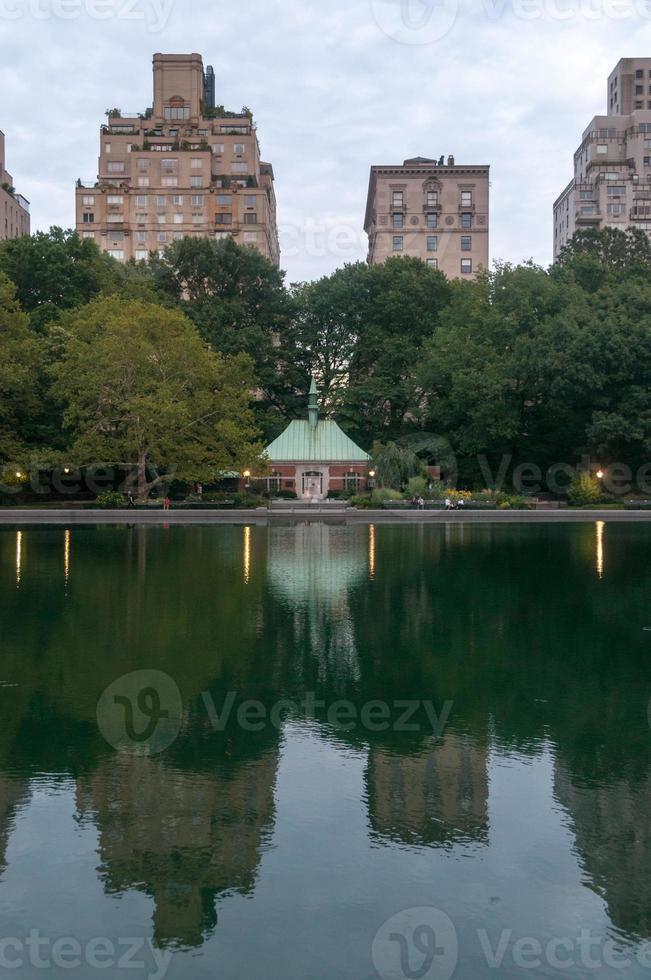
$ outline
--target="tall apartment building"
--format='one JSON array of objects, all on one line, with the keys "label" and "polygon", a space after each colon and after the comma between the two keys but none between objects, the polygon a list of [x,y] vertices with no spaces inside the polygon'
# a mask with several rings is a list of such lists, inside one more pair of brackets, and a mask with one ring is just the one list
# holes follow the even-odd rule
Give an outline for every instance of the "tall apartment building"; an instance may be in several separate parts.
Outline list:
[{"label": "tall apartment building", "polygon": [[29,202],[21,195],[15,191],[12,177],[5,168],[5,134],[0,130],[0,241],[19,237],[30,234],[30,219]]},{"label": "tall apartment building", "polygon": [[402,255],[417,257],[446,274],[450,278],[474,277],[479,269],[488,267],[489,253],[489,165],[456,165],[454,156],[437,160],[420,157],[405,160],[403,165],[371,167],[364,228],[369,238],[368,263],[381,263],[391,256]]},{"label": "tall apartment building", "polygon": [[581,144],[574,155],[574,177],[554,203],[554,260],[576,231],[586,228],[618,227],[624,229],[633,226],[651,234],[651,58],[621,59],[608,79],[607,88],[607,113],[593,118],[583,135]]},{"label": "tall apartment building", "polygon": [[76,183],[76,228],[81,237],[94,239],[99,247],[119,260],[146,260],[152,251],[162,252],[172,242],[187,236],[224,238],[231,235],[238,244],[254,247],[276,264],[280,263],[272,165],[261,161],[256,129],[249,111],[229,112],[214,104],[215,80],[211,66],[205,72],[200,54],[155,54],[153,61],[153,106],[144,113],[128,114],[112,109],[100,134],[99,172],[96,181]]}]

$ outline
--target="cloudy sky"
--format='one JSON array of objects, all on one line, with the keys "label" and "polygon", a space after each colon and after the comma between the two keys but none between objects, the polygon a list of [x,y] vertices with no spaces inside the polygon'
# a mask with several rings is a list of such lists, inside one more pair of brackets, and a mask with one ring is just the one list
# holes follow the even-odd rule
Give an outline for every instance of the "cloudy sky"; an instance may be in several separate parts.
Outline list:
[{"label": "cloudy sky", "polygon": [[370,164],[400,163],[405,157],[455,154],[457,162],[492,165],[491,259],[551,261],[552,202],[570,178],[573,151],[592,116],[605,111],[606,77],[621,56],[651,55],[651,0],[327,0],[82,0],[0,0],[0,127],[7,136],[7,162],[18,189],[32,202],[33,229],[73,224],[74,179],[93,179],[97,169],[98,129],[109,106],[140,112],[151,104],[151,57],[154,52],[200,52],[216,69],[217,102],[237,110],[244,104],[254,109],[263,156],[274,164],[283,260],[289,281],[316,278],[366,254],[366,239],[362,228]]}]

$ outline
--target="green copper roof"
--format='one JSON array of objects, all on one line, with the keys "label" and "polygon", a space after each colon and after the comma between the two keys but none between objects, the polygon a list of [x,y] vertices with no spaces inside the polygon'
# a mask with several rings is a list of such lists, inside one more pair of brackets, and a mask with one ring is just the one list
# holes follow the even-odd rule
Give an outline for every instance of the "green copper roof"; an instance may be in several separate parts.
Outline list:
[{"label": "green copper roof", "polygon": [[368,454],[358,447],[342,430],[337,423],[331,420],[321,420],[312,428],[307,420],[297,420],[291,422],[282,434],[267,447],[266,452],[270,462],[367,462],[370,458]]}]

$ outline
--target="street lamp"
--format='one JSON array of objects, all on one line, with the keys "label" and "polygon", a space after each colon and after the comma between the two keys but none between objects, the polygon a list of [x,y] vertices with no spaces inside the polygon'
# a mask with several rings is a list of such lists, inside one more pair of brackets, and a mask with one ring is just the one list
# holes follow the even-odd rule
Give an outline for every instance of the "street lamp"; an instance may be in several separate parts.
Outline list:
[{"label": "street lamp", "polygon": [[599,469],[596,474],[598,480],[603,480],[604,476],[605,475],[603,470]]},{"label": "street lamp", "polygon": [[244,471],[243,475],[246,481],[245,486],[247,489],[250,487],[250,483],[251,471],[247,469],[247,470]]},{"label": "street lamp", "polygon": [[376,470],[372,468],[369,472],[369,486],[372,490],[374,487],[375,478],[376,474]]}]

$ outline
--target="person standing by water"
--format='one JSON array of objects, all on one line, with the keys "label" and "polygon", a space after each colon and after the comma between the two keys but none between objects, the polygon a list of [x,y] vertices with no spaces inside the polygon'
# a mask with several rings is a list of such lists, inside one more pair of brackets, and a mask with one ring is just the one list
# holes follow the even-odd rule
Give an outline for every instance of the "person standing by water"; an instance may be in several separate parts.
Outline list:
[{"label": "person standing by water", "polygon": [[127,509],[134,509],[135,507],[135,502],[134,498],[133,493],[134,492],[130,491],[128,493],[128,498]]},{"label": "person standing by water", "polygon": [[164,511],[169,511],[171,508],[171,501],[167,493],[163,499],[163,507]]}]

